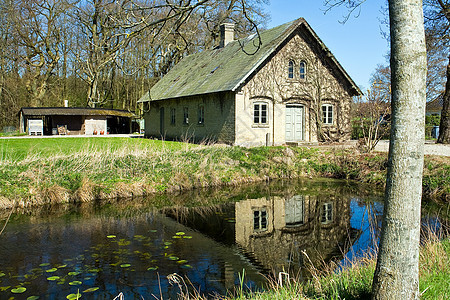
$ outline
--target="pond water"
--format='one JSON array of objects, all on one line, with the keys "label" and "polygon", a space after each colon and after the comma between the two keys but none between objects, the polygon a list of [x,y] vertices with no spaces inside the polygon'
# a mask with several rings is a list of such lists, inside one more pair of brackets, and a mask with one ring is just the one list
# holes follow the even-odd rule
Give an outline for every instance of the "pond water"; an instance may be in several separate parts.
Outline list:
[{"label": "pond water", "polygon": [[[222,295],[235,292],[243,283],[244,289],[259,289],[265,286],[268,276],[284,271],[298,278],[308,277],[306,270],[312,264],[316,267],[333,259],[343,263],[373,248],[381,221],[382,208],[381,195],[370,187],[358,186],[341,181],[312,181],[279,182],[219,190],[195,191],[178,195],[165,195],[144,199],[132,199],[91,204],[48,207],[17,212],[12,215],[0,239],[0,299],[74,299],[78,292],[83,299],[112,299],[122,293],[126,299],[175,299],[181,288],[194,289],[205,295]],[[5,211],[0,216],[1,228],[8,215]]]}]

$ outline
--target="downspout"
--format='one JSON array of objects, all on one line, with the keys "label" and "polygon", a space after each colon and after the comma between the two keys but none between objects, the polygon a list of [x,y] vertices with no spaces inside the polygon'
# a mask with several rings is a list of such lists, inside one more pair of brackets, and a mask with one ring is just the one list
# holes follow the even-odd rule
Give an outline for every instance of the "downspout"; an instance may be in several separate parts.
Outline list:
[{"label": "downspout", "polygon": [[272,134],[272,146],[274,146],[275,142],[274,144],[275,136],[275,103],[276,103],[274,98],[273,100],[273,104],[272,115],[273,113],[272,122],[273,124],[272,129],[273,133]]}]

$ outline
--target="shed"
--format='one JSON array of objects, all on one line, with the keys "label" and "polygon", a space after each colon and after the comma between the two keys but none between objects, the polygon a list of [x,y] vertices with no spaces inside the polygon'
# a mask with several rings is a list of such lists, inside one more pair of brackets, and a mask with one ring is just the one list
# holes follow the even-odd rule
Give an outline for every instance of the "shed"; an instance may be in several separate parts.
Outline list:
[{"label": "shed", "polygon": [[74,135],[113,134],[127,134],[131,133],[131,122],[135,115],[130,112],[121,110],[98,108],[47,107],[25,107],[20,110],[19,115],[20,132],[32,135],[53,135],[57,134],[62,135]]}]

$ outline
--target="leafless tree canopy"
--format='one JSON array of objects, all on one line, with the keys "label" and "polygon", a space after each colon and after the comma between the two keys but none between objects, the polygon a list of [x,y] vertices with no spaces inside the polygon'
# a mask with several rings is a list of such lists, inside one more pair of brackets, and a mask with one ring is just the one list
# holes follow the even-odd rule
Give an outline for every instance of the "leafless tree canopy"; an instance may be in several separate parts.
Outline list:
[{"label": "leafless tree canopy", "polygon": [[218,45],[219,25],[224,22],[236,23],[236,37],[243,37],[265,26],[268,18],[263,9],[267,0],[71,0],[0,0],[0,127],[17,124],[17,112],[23,106],[62,106],[67,99],[71,106],[94,106],[137,111],[136,102],[157,80],[171,69],[180,59],[189,54]]}]

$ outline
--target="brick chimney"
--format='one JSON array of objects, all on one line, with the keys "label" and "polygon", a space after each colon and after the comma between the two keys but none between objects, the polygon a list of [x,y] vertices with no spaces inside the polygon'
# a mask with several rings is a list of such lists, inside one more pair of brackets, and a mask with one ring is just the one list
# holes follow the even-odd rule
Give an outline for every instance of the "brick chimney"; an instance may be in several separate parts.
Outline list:
[{"label": "brick chimney", "polygon": [[222,48],[226,46],[229,43],[234,40],[234,29],[235,25],[232,23],[224,23],[220,25],[220,42],[219,47]]}]

